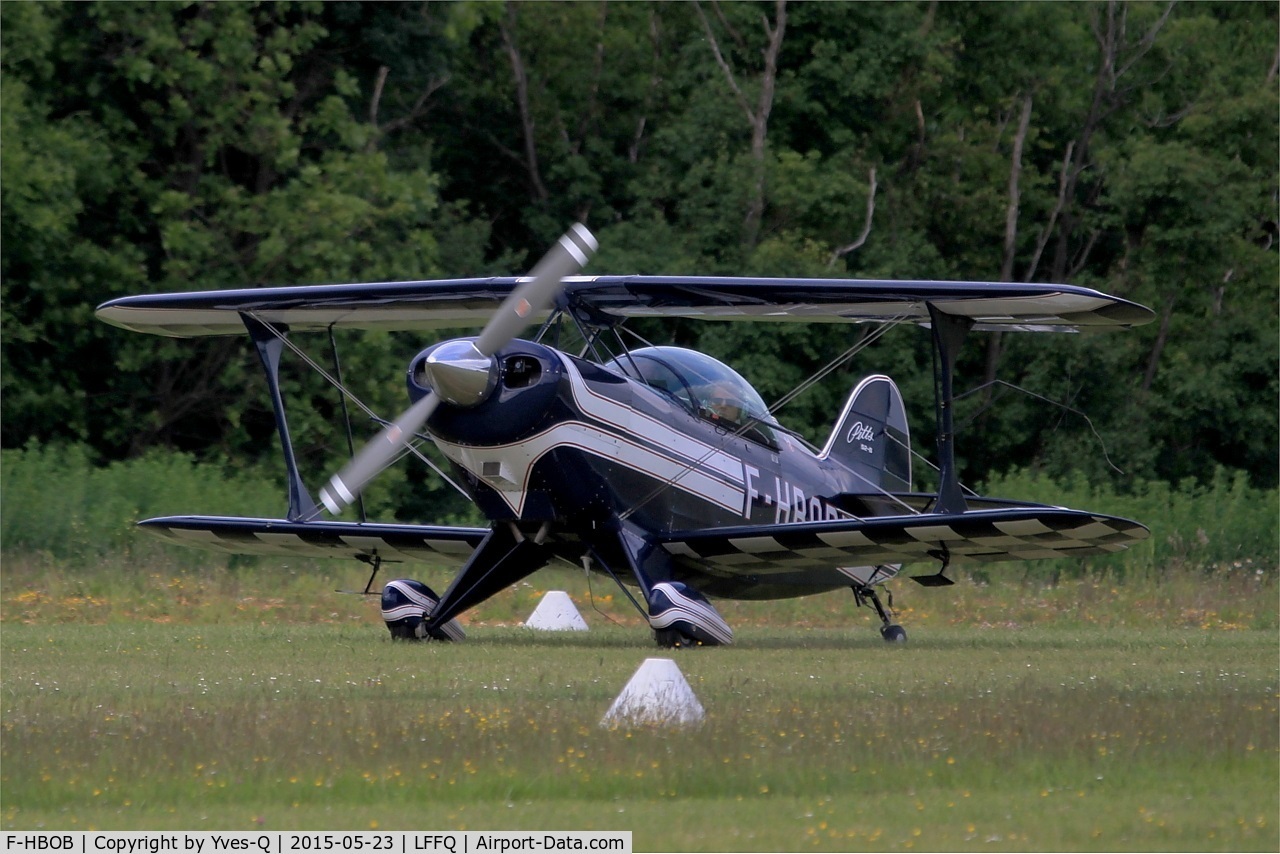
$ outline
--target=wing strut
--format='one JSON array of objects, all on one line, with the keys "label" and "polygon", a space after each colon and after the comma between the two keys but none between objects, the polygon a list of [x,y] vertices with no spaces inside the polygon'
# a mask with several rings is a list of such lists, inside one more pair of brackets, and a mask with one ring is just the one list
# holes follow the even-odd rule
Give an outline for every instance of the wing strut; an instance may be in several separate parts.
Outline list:
[{"label": "wing strut", "polygon": [[949,314],[937,308],[932,301],[927,304],[931,320],[932,335],[937,356],[935,374],[935,394],[938,454],[940,466],[938,495],[934,511],[942,513],[964,513],[967,509],[967,503],[960,485],[955,461],[953,396],[953,375],[960,348],[974,322],[971,318]]},{"label": "wing strut", "polygon": [[287,520],[296,521],[315,513],[316,507],[300,476],[287,422],[285,407],[279,384],[279,371],[280,359],[284,346],[283,333],[287,331],[287,327],[273,328],[242,311],[240,316],[254,343],[263,366],[269,389],[287,472],[289,496]]}]

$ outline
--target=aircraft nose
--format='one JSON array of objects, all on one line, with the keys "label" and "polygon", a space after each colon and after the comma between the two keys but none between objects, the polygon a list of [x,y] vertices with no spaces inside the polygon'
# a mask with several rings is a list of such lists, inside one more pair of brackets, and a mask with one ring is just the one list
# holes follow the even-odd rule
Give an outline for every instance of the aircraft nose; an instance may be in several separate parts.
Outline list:
[{"label": "aircraft nose", "polygon": [[480,404],[490,396],[497,383],[498,371],[494,357],[482,354],[471,339],[461,339],[443,343],[434,349],[427,357],[421,368],[431,388],[442,400],[459,407],[471,407]]}]

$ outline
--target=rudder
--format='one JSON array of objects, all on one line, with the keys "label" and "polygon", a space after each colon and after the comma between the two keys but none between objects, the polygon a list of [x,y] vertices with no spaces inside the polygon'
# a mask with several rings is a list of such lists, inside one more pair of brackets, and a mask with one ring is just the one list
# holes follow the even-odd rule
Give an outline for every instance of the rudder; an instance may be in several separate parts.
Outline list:
[{"label": "rudder", "polygon": [[866,486],[893,492],[909,492],[912,488],[910,437],[904,402],[901,393],[892,379],[883,375],[872,375],[859,382],[851,393],[821,456],[842,463],[866,481]]}]

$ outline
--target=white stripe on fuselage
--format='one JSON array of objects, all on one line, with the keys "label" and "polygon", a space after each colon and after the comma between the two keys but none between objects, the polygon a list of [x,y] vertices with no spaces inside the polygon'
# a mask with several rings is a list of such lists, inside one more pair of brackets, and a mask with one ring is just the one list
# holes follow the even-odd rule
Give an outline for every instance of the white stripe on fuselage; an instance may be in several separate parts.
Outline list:
[{"label": "white stripe on fuselage", "polygon": [[[494,489],[517,516],[522,515],[533,467],[544,455],[561,448],[574,448],[632,469],[734,513],[743,513],[745,498],[742,460],[678,431],[652,417],[591,390],[575,366],[567,358],[563,362],[575,404],[582,413],[620,432],[615,433],[585,421],[566,421],[519,442],[492,446],[466,446],[435,439],[437,446],[448,457]],[[492,471],[485,475],[486,462]]]},{"label": "white stripe on fuselage", "polygon": [[674,452],[688,461],[715,470],[741,486],[744,480],[743,465],[740,459],[713,446],[672,428],[662,421],[592,390],[586,383],[577,368],[570,360],[565,359],[561,360],[570,379],[570,387],[576,404],[583,413],[627,434],[636,435]]}]

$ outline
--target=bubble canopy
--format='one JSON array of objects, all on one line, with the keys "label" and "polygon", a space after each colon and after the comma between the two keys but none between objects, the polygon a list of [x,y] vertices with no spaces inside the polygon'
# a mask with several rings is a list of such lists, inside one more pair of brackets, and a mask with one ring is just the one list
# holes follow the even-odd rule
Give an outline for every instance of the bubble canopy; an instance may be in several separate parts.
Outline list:
[{"label": "bubble canopy", "polygon": [[745,427],[744,435],[771,445],[777,444],[772,426],[773,419],[759,394],[741,375],[723,363],[703,353],[683,348],[668,346],[653,346],[639,349],[615,358],[606,366],[669,395],[695,414],[734,430]]}]

